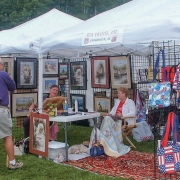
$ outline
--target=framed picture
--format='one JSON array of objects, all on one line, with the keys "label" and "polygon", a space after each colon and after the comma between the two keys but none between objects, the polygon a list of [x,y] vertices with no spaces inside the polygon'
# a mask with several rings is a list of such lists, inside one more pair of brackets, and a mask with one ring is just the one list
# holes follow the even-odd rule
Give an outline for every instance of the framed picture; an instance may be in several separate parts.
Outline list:
[{"label": "framed picture", "polygon": [[106,91],[102,91],[98,92],[94,92],[94,96],[99,97],[106,97]]},{"label": "framed picture", "polygon": [[43,93],[49,93],[50,87],[54,84],[58,85],[58,77],[53,77],[49,78],[51,77],[47,78],[48,77],[44,78],[43,79]]},{"label": "framed picture", "polygon": [[59,79],[68,79],[69,78],[69,74],[68,63],[59,63]]},{"label": "framed picture", "polygon": [[112,88],[116,88],[121,87],[131,88],[131,81],[130,58],[127,56],[121,56],[117,57],[110,57],[110,64],[111,76],[111,80]]},{"label": "framed picture", "polygon": [[42,114],[31,112],[30,117],[30,139],[29,150],[31,153],[39,155],[44,157],[48,157],[48,151],[49,133],[49,115],[47,114]]},{"label": "framed picture", "polygon": [[119,99],[115,97],[114,96],[113,101],[112,108],[115,104],[116,100],[117,100]]},{"label": "framed picture", "polygon": [[78,110],[80,111],[84,111],[86,107],[85,95],[81,94],[70,94],[70,99],[71,107],[74,108],[75,108],[75,99],[77,99],[78,105]]},{"label": "framed picture", "polygon": [[108,88],[110,87],[109,76],[109,61],[108,57],[93,57],[91,61],[91,75],[92,87],[95,88]]},{"label": "framed picture", "polygon": [[95,105],[94,108],[95,106],[95,111],[100,112],[101,116],[105,115],[110,112],[111,108],[111,99],[106,97],[101,97],[103,98],[99,97],[95,97],[95,102],[94,100]]},{"label": "framed picture", "polygon": [[12,79],[14,79],[14,58],[12,57],[1,57],[1,59],[3,63],[3,70],[9,74]]},{"label": "framed picture", "polygon": [[84,61],[79,61],[77,62],[72,62],[70,63],[70,67],[71,83],[71,89],[74,90],[86,90],[87,88],[87,63]]},{"label": "framed picture", "polygon": [[43,59],[43,76],[46,77],[50,76],[48,77],[52,76],[50,77],[55,76],[57,77],[58,75],[58,59]]},{"label": "framed picture", "polygon": [[12,96],[11,99],[12,100],[11,105],[11,111],[12,117],[16,117],[27,116],[29,113],[29,108],[32,103],[36,104],[38,100],[38,94],[36,93],[15,93],[10,96]]},{"label": "framed picture", "polygon": [[17,58],[16,61],[17,75],[16,79],[17,83],[17,89],[37,88],[37,59],[33,58]]},{"label": "framed picture", "polygon": [[65,85],[65,79],[60,79],[59,81],[59,85]]}]

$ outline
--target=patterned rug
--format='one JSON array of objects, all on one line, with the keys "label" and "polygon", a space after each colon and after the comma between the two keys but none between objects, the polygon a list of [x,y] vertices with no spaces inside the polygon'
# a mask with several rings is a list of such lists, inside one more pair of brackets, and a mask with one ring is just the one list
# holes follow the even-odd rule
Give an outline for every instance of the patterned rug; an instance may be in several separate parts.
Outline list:
[{"label": "patterned rug", "polygon": [[180,178],[180,174],[176,175],[166,176],[163,174],[159,173],[159,171],[156,166],[156,172],[154,169],[154,154],[147,153],[135,151],[130,151],[129,153],[123,156],[116,158],[111,157],[104,155],[103,155],[96,157],[88,157],[76,161],[70,160],[67,162],[63,162],[66,164],[74,166],[83,169],[88,170],[92,172],[110,176],[118,177],[127,178],[134,180],[147,180],[168,178],[169,179],[175,179]]}]

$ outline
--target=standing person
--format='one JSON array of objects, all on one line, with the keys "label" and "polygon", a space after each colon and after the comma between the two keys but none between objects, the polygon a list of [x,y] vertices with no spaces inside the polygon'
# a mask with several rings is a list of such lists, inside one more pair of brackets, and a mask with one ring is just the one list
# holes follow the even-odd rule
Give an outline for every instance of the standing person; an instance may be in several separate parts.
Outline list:
[{"label": "standing person", "polygon": [[[49,91],[49,95],[42,100],[45,100],[47,98],[52,98],[57,96],[59,92],[59,87],[57,85],[53,84],[53,86],[52,84]],[[25,138],[29,137],[30,125],[30,116],[26,118],[23,122],[24,132],[24,136]],[[56,136],[57,132],[59,131],[57,123],[56,123],[50,128],[50,132],[48,133],[50,133],[49,137],[50,135],[50,140],[56,140],[57,137]],[[29,108],[29,112],[31,112],[34,110],[32,109],[38,108],[34,105],[36,104],[32,104]]]},{"label": "standing person", "polygon": [[[117,89],[118,93],[118,100],[116,100],[115,104],[111,111],[110,112],[104,119],[101,125],[100,130],[100,144],[102,144],[104,148],[105,153],[110,156],[114,156],[116,157],[124,155],[130,151],[130,147],[127,146],[123,144],[122,131],[122,117],[134,117],[136,114],[136,107],[134,101],[128,98],[128,89],[123,87],[121,87]],[[129,118],[126,120],[128,124],[134,124],[134,118]]]},{"label": "standing person", "polygon": [[12,121],[10,112],[8,106],[9,102],[8,91],[9,91],[13,92],[16,88],[15,83],[11,78],[8,73],[3,71],[3,63],[0,57],[0,85],[1,89],[0,94],[0,138],[3,138],[6,151],[9,159],[9,163],[8,168],[11,169],[15,169],[20,168],[24,165],[23,164],[22,162],[18,162],[15,160],[14,153],[14,145],[12,139]]}]

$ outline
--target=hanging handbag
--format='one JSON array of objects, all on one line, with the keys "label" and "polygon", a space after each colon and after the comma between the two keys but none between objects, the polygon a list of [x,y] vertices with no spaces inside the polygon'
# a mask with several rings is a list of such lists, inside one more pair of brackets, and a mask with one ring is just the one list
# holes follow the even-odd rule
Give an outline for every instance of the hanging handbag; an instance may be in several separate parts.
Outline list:
[{"label": "hanging handbag", "polygon": [[137,110],[137,122],[145,121],[146,119],[146,110],[145,103],[143,102],[141,97],[140,96],[139,90],[137,88],[135,92],[134,100]]},{"label": "hanging handbag", "polygon": [[180,64],[179,64],[176,70],[176,71],[173,82],[173,89],[176,90],[180,90]]},{"label": "hanging handbag", "polygon": [[[170,100],[171,86],[170,82],[167,82],[167,77],[165,69],[165,59],[164,50],[161,50],[158,54],[155,65],[153,76],[153,80],[152,83],[149,84],[149,106],[152,107],[166,107],[170,105]],[[156,75],[158,72],[158,66],[161,52],[162,52],[162,56],[164,72],[164,78],[165,82],[154,82],[156,77]]]},{"label": "hanging handbag", "polygon": [[[157,150],[158,158],[158,167],[161,173],[173,174],[174,173],[180,171],[180,144],[178,141],[178,128],[179,122],[178,117],[175,113],[171,112],[168,115],[168,117],[166,125],[161,141],[159,139],[158,142],[158,152]],[[168,138],[171,133],[172,133],[173,141],[168,141]]]}]

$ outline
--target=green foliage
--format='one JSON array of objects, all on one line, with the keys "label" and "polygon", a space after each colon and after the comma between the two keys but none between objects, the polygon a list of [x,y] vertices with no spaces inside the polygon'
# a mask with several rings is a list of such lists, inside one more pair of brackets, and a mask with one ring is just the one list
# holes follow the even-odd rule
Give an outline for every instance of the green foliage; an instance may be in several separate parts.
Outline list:
[{"label": "green foliage", "polygon": [[76,0],[0,0],[0,5],[1,9],[0,14],[0,30],[8,29],[14,27],[23,23],[39,16],[54,8],[71,15],[84,20],[88,19],[98,14],[113,8],[130,1],[131,0]]}]

